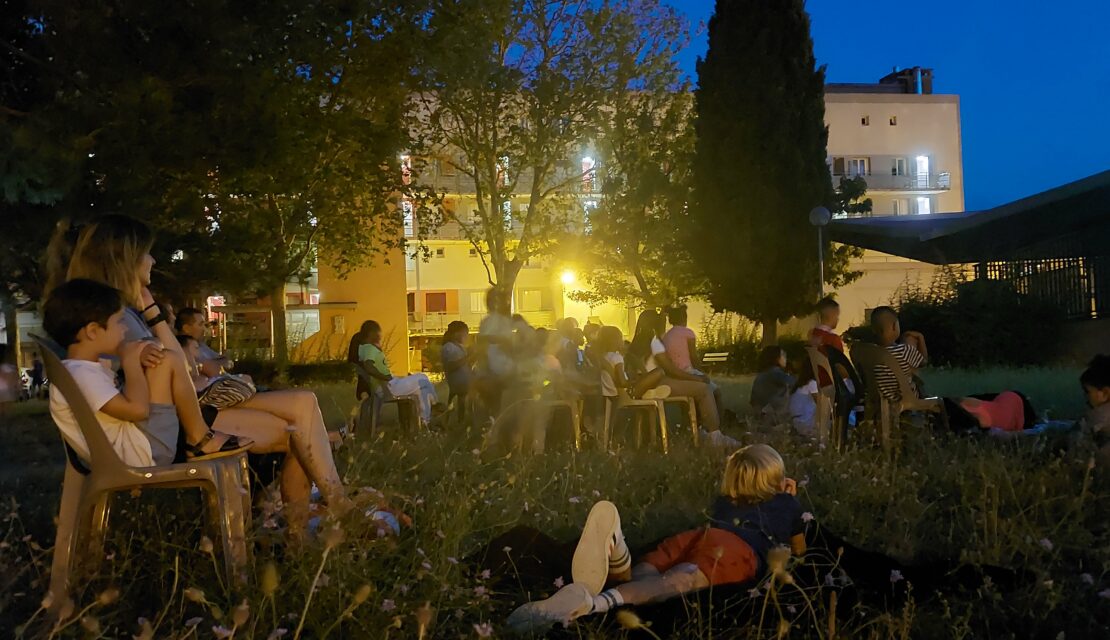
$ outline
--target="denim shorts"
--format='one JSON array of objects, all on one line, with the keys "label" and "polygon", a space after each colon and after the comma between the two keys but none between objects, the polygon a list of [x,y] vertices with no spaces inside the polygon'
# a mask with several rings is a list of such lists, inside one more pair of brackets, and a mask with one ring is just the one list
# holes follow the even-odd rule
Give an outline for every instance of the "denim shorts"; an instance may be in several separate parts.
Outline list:
[{"label": "denim shorts", "polygon": [[142,430],[149,441],[155,465],[167,465],[174,462],[180,430],[180,424],[173,404],[155,404],[151,403],[147,419],[136,424]]}]

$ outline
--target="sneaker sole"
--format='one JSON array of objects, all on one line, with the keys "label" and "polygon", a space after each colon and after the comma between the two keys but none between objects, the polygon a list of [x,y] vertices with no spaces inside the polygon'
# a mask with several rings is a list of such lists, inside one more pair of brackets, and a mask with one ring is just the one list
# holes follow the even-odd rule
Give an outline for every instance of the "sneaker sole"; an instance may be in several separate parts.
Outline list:
[{"label": "sneaker sole", "polygon": [[591,596],[599,594],[603,589],[609,573],[609,545],[613,535],[620,525],[619,513],[615,505],[608,501],[599,501],[592,508],[588,516],[572,560],[572,573],[573,581],[586,586]]}]

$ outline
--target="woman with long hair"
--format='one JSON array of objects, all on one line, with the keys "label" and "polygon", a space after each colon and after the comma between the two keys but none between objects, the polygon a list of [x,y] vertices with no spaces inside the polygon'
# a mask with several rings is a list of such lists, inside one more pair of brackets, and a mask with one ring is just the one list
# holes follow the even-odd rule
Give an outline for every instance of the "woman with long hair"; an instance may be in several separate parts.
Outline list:
[{"label": "woman with long hair", "polygon": [[718,409],[710,386],[699,377],[679,369],[667,355],[662,336],[666,327],[666,317],[653,309],[640,312],[626,360],[632,373],[639,373],[634,385],[634,395],[640,396],[650,389],[663,386],[669,387],[671,395],[694,398],[701,425],[711,443],[735,447],[737,441],[721,433]]},{"label": "woman with long hair", "polygon": [[247,401],[215,413],[208,406],[202,411],[188,373],[187,361],[179,343],[150,293],[151,269],[155,262],[150,253],[155,238],[149,226],[128,216],[109,214],[78,227],[66,222],[60,224],[49,246],[47,294],[61,283],[78,277],[100,281],[121,291],[129,307],[125,317],[127,328],[126,341],[146,340],[151,344],[143,353],[144,367],[169,366],[174,370],[173,400],[185,435],[186,447],[199,456],[246,444],[253,453],[287,452],[281,474],[281,489],[292,531],[300,531],[307,518],[312,482],[316,483],[332,511],[340,514],[352,506],[335,467],[329,439],[315,395],[310,391],[288,390],[259,393]]}]

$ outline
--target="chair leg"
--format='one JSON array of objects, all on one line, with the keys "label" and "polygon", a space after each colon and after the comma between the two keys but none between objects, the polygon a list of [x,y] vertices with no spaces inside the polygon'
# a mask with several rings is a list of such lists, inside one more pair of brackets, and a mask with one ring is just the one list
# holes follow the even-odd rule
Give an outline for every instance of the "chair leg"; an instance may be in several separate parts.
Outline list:
[{"label": "chair leg", "polygon": [[891,421],[896,418],[893,414],[892,408],[889,402],[884,400],[880,402],[880,439],[881,445],[884,450],[889,450],[891,444],[890,440],[891,436]]},{"label": "chair leg", "polygon": [[372,397],[368,396],[361,401],[358,416],[356,422],[356,432],[368,430],[373,436],[373,419],[372,415],[373,409],[373,401]]},{"label": "chair leg", "polygon": [[579,399],[572,402],[571,407],[574,436],[574,448],[576,452],[581,450],[582,424],[584,408],[584,404],[583,400]]},{"label": "chair leg", "polygon": [[88,548],[92,557],[99,558],[103,557],[111,504],[112,492],[102,491],[95,495],[90,505],[90,518],[88,522],[89,529]]},{"label": "chair leg", "polygon": [[209,504],[215,506],[215,516],[223,546],[225,566],[229,584],[245,580],[245,569],[249,563],[249,548],[247,542],[247,521],[249,517],[249,509],[244,513],[240,485],[239,463],[231,462],[219,466],[215,484],[207,489],[209,496]]},{"label": "chair leg", "polygon": [[380,417],[380,412],[383,404],[380,399],[376,394],[372,394],[370,400],[371,400],[370,425],[370,436],[372,440],[377,434]]},{"label": "chair leg", "polygon": [[79,559],[76,553],[81,531],[82,507],[81,501],[85,477],[76,472],[67,461],[58,518],[57,529],[48,590],[50,604],[48,612],[51,616],[57,616],[68,597],[71,573],[78,569]]},{"label": "chair leg", "polygon": [[686,402],[688,416],[693,439],[694,447],[699,446],[700,432],[695,404],[692,399],[687,399]]},{"label": "chair leg", "polygon": [[611,429],[611,423],[613,411],[613,400],[609,398],[604,398],[604,412],[602,428],[602,436],[601,440],[602,450],[606,452],[610,451]]},{"label": "chair leg", "polygon": [[663,452],[665,455],[669,453],[669,438],[664,404],[661,400],[656,403],[658,425]]}]

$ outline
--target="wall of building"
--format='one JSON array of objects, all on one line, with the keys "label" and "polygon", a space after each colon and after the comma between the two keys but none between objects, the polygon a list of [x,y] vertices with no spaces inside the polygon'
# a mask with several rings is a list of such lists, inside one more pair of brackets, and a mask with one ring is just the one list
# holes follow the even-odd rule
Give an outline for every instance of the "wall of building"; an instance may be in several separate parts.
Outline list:
[{"label": "wall of building", "polygon": [[294,350],[293,357],[299,360],[345,359],[350,339],[357,333],[362,322],[373,319],[382,325],[387,357],[396,373],[407,373],[409,357],[405,270],[403,254],[398,250],[387,254],[388,262],[379,257],[373,266],[356,269],[345,278],[339,278],[335,271],[321,262],[319,270],[320,310],[320,332],[308,338]]}]

